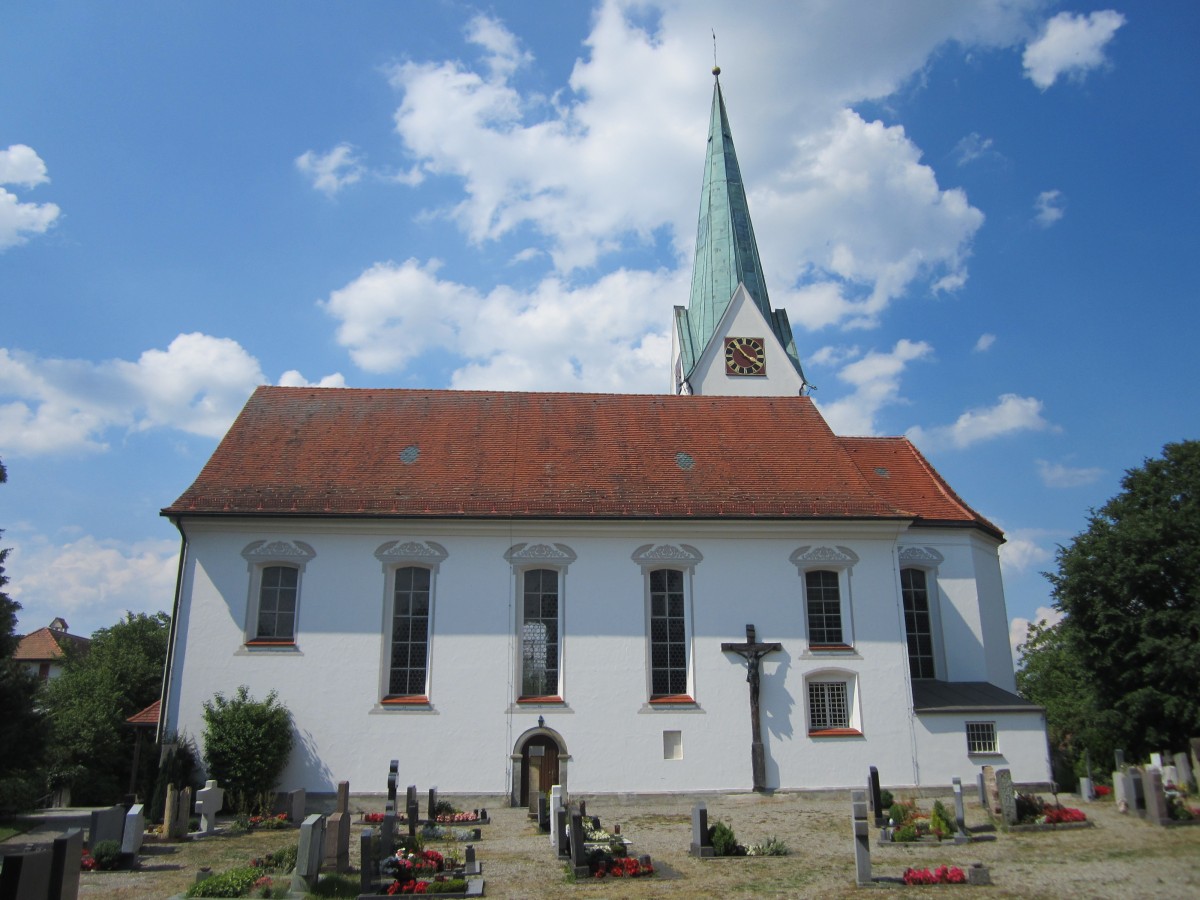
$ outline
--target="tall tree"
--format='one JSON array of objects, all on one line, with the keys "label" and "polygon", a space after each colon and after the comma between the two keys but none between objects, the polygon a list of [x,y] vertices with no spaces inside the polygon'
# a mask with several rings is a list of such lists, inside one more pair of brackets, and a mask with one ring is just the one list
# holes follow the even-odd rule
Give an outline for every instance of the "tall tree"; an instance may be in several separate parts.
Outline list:
[{"label": "tall tree", "polygon": [[95,632],[87,654],[68,656],[63,673],[44,687],[43,700],[51,722],[51,740],[48,754],[55,782],[70,784],[74,801],[78,803],[112,803],[125,793],[132,764],[134,735],[124,721],[159,698],[170,620],[166,612],[129,614],[115,625]]},{"label": "tall tree", "polygon": [[[11,658],[20,640],[16,632],[16,615],[22,606],[7,595],[4,588],[8,581],[4,566],[9,553],[9,548],[0,548],[0,814],[33,804],[42,787],[35,771],[40,762],[44,736],[43,722],[35,706],[37,682]],[[7,471],[0,461],[0,484],[7,482]]]},{"label": "tall tree", "polygon": [[1089,517],[1089,527],[1058,553],[1058,572],[1049,574],[1056,606],[1065,614],[1060,634],[1077,657],[1081,677],[1087,680],[1095,696],[1096,709],[1117,745],[1139,756],[1154,750],[1181,749],[1189,738],[1200,733],[1200,582],[1200,441],[1166,444],[1161,458],[1147,460],[1141,468],[1128,470],[1122,481],[1122,492]]}]

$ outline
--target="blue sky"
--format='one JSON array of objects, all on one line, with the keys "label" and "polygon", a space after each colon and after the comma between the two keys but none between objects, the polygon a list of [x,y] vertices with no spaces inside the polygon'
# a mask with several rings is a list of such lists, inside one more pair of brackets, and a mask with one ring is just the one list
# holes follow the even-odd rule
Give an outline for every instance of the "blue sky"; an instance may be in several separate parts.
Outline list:
[{"label": "blue sky", "polygon": [[1198,437],[1198,319],[1193,270],[1200,204],[1200,6],[1024,0],[805,3],[719,2],[142,3],[81,1],[7,4],[0,11],[0,453],[10,477],[0,492],[0,524],[22,632],[62,616],[83,635],[133,612],[171,608],[179,536],[157,513],[188,485],[257,383],[651,392],[668,390],[671,306],[686,302],[709,109],[715,30],[722,82],[773,304],[787,308],[817,404],[841,434],[909,434],[961,495],[1009,534],[1002,555],[1013,630],[1046,612],[1055,547],[1085,527],[1087,512],[1117,492],[1121,475],[1171,441]]}]

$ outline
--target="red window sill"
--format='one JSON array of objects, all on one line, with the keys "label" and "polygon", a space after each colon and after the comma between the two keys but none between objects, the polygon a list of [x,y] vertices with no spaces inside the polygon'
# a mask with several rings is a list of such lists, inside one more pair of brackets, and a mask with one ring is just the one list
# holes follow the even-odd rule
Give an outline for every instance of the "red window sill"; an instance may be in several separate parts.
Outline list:
[{"label": "red window sill", "polygon": [[246,646],[254,647],[257,646],[271,647],[290,646],[295,646],[295,639],[283,640],[259,639],[245,641]]},{"label": "red window sill", "polygon": [[405,705],[429,705],[429,700],[427,696],[419,695],[414,696],[392,697],[386,697],[380,702],[384,705],[404,706]]},{"label": "red window sill", "polygon": [[517,703],[538,704],[564,704],[565,702],[561,696],[553,695],[545,696],[521,696],[517,698]]},{"label": "red window sill", "polygon": [[811,730],[807,733],[809,737],[843,737],[848,736],[859,737],[863,736],[860,730],[849,728],[836,728],[832,729]]},{"label": "red window sill", "polygon": [[828,645],[820,644],[814,644],[809,646],[810,652],[819,652],[854,651],[853,645],[839,644]]},{"label": "red window sill", "polygon": [[689,695],[683,694],[677,695],[668,695],[652,697],[649,702],[654,705],[691,704],[695,704],[695,700]]}]

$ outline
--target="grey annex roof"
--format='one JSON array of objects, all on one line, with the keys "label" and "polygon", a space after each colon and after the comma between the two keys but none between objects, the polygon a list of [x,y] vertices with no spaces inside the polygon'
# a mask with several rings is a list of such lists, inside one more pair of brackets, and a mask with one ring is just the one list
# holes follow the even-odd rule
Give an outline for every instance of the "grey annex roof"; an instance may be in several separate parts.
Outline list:
[{"label": "grey annex roof", "polygon": [[797,372],[804,378],[786,310],[772,310],[748,208],[748,204],[721,89],[718,78],[714,87],[691,289],[688,308],[676,307],[676,324],[682,355],[684,377],[688,377],[711,339],[739,284],[743,284],[786,351]]},{"label": "grey annex roof", "polygon": [[1026,712],[1042,712],[1043,708],[989,682],[952,682],[920,679],[912,682],[914,712],[919,714],[944,713]]}]

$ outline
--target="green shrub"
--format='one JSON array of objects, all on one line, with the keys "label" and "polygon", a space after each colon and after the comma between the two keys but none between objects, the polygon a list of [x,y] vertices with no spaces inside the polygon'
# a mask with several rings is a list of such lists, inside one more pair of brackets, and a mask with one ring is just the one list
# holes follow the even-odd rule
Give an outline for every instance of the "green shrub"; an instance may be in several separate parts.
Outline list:
[{"label": "green shrub", "polygon": [[465,879],[458,879],[450,878],[443,881],[437,881],[429,882],[426,892],[430,894],[453,893],[462,893],[466,891],[467,883]]},{"label": "green shrub", "polygon": [[266,797],[270,796],[289,758],[293,743],[293,733],[290,711],[278,702],[276,692],[271,691],[263,701],[256,701],[249,696],[247,686],[239,687],[234,697],[226,699],[220,692],[204,704],[204,759],[209,775],[224,786],[236,812],[247,812],[254,803],[261,807]]},{"label": "green shrub", "polygon": [[881,804],[881,809],[885,810],[890,809],[894,802],[893,794],[888,790],[884,789],[880,791]]},{"label": "green shrub", "polygon": [[444,800],[439,800],[436,804],[434,810],[434,816],[453,815],[458,812],[451,802]]},{"label": "green shrub", "polygon": [[919,832],[916,826],[912,824],[906,824],[895,829],[893,833],[893,841],[898,842],[914,842],[919,840],[920,836]]},{"label": "green shrub", "polygon": [[709,827],[709,838],[716,856],[736,856],[745,854],[745,848],[737,844],[735,833],[730,826],[722,822],[718,822]]},{"label": "green shrub", "polygon": [[0,815],[4,815],[31,810],[36,806],[39,793],[37,783],[32,776],[18,774],[8,777],[0,778]]},{"label": "green shrub", "polygon": [[905,824],[912,816],[915,810],[915,805],[898,802],[891,805],[888,811],[888,815],[894,826],[899,827]]},{"label": "green shrub", "polygon": [[261,869],[269,873],[277,873],[286,874],[291,872],[295,869],[298,853],[298,846],[295,842],[262,857],[251,861],[251,866]]},{"label": "green shrub", "polygon": [[766,841],[752,847],[748,850],[748,855],[759,856],[784,856],[789,855],[789,849],[786,844],[776,837],[772,836]]},{"label": "green shrub", "polygon": [[250,866],[231,869],[204,879],[192,885],[186,893],[186,897],[211,898],[234,898],[244,896],[261,876],[261,871]]},{"label": "green shrub", "polygon": [[956,827],[950,818],[948,811],[942,802],[938,800],[933,805],[930,817],[930,829],[941,839],[955,834]]},{"label": "green shrub", "polygon": [[148,817],[154,824],[162,824],[168,787],[173,785],[177,788],[188,786],[199,788],[201,784],[197,776],[198,769],[196,748],[191,738],[185,734],[167,736],[163,741],[164,753],[160,765],[148,811]]},{"label": "green shrub", "polygon": [[359,896],[360,892],[359,878],[332,874],[320,878],[318,882],[310,894],[318,897],[355,898]]},{"label": "green shrub", "polygon": [[104,870],[115,870],[120,866],[121,846],[119,842],[114,840],[99,841],[95,847],[90,849],[90,853],[96,864],[97,869]]}]

